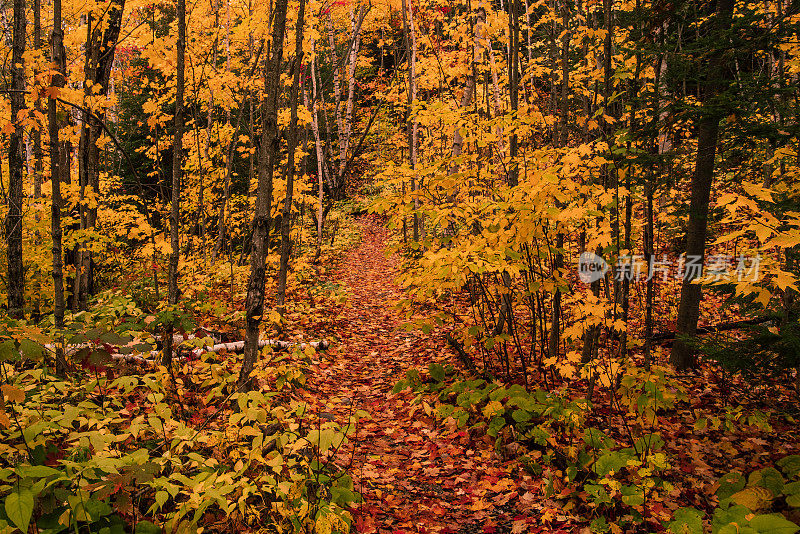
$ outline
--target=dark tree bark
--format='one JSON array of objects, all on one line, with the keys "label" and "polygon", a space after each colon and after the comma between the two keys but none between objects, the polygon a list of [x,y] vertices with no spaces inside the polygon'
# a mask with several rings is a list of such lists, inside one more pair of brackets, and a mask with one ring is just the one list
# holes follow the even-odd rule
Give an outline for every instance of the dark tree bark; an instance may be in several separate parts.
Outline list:
[{"label": "dark tree bark", "polygon": [[13,11],[12,66],[11,121],[16,124],[10,136],[9,147],[9,207],[6,222],[7,256],[8,274],[7,280],[8,306],[9,317],[24,318],[24,286],[22,214],[24,170],[24,131],[22,125],[17,122],[18,115],[25,107],[25,88],[24,55],[26,43],[26,16],[24,0],[14,0]]},{"label": "dark tree bark", "polygon": [[[702,265],[704,258],[710,193],[713,177],[720,119],[722,115],[720,108],[714,101],[716,96],[721,92],[725,74],[725,60],[722,50],[716,50],[709,65],[704,86],[705,92],[698,127],[698,143],[695,168],[691,183],[691,197],[687,233],[686,254],[687,262],[693,258]],[[701,274],[687,269],[682,285],[676,328],[678,338],[673,346],[670,357],[671,363],[679,370],[690,368],[696,365],[693,349],[682,336],[693,336],[697,328],[702,290],[700,285],[692,283]],[[717,42],[728,42],[723,36],[731,27],[734,4],[733,0],[718,0],[715,22],[718,35]]]},{"label": "dark tree bark", "polygon": [[[416,92],[415,44],[411,35],[409,19],[413,15],[408,8],[406,0],[401,1],[404,46],[405,45],[408,65],[407,78],[407,91],[406,131],[408,142],[409,160],[412,171],[416,170],[416,122],[413,118],[412,113]],[[419,241],[419,219],[417,211],[419,201],[415,197],[413,219],[413,238],[415,242]],[[416,174],[411,180],[410,186],[412,193],[418,189]]]},{"label": "dark tree bark", "polygon": [[[477,58],[481,51],[481,47],[477,32],[479,27],[485,22],[486,14],[484,8],[479,8],[476,13],[475,18],[475,26],[471,32],[475,42],[469,64],[469,73],[465,81],[464,91],[460,103],[460,108],[467,111],[473,99],[476,89],[477,82],[476,75],[476,64]],[[464,142],[463,136],[461,135],[459,126],[456,124],[453,136],[451,155],[453,159],[457,158],[462,155]],[[450,165],[449,174],[456,174],[459,170],[459,165],[455,161]]]},{"label": "dark tree bark", "polygon": [[[612,38],[614,30],[614,21],[611,0],[603,0],[603,12],[604,24],[606,31],[603,50],[603,70],[604,74],[603,91],[603,102],[604,114],[611,114],[610,105],[610,100],[612,93]],[[587,363],[591,361],[598,349],[597,344],[599,340],[600,326],[594,325],[584,330],[581,363]],[[613,136],[613,126],[609,125],[603,116],[601,120],[602,129],[610,145]],[[601,170],[601,177],[604,187],[608,188],[608,177],[613,171],[606,165]],[[591,285],[593,295],[597,297],[600,293],[602,280],[595,280]],[[617,207],[616,217],[612,219],[612,235],[618,235],[618,226],[619,216]],[[595,379],[593,375],[590,380],[588,396],[592,396]],[[594,252],[599,256],[602,252],[599,248]]]},{"label": "dark tree bark", "polygon": [[258,344],[260,326],[264,310],[265,268],[267,241],[271,225],[271,206],[274,168],[280,157],[277,121],[281,66],[288,0],[276,0],[274,6],[272,36],[272,50],[268,57],[265,75],[265,98],[262,103],[263,115],[263,127],[258,166],[259,177],[250,256],[251,265],[246,302],[246,328],[244,358],[237,385],[238,390],[244,392],[251,388],[250,376],[259,352]]},{"label": "dark tree bark", "polygon": [[[652,122],[651,126],[653,134],[650,140],[649,152],[653,158],[646,175],[644,187],[645,201],[643,237],[643,257],[649,267],[655,254],[654,195],[656,168],[655,158],[660,155],[660,147],[657,124],[660,114],[661,97],[660,93],[662,65],[665,60],[664,55],[660,54],[656,61],[654,70],[655,74],[654,90],[651,104]],[[645,366],[649,371],[652,361],[653,314],[654,284],[654,273],[650,273],[646,284],[644,335],[644,354]],[[661,31],[659,36],[663,42],[665,32]]]},{"label": "dark tree bark", "polygon": [[[57,116],[57,103],[55,97],[51,94],[48,98],[48,119],[50,154],[50,173],[52,185],[51,210],[52,258],[52,275],[54,286],[54,324],[57,334],[64,328],[65,305],[63,285],[63,261],[61,215],[61,197],[60,186],[62,178],[62,158],[60,153],[59,130],[59,124]],[[63,31],[61,25],[61,0],[53,0],[53,26],[51,46],[51,60],[57,70],[53,77],[51,85],[56,88],[62,88],[65,82],[64,75],[66,68],[65,59],[66,55],[63,44]],[[66,363],[62,344],[58,343],[56,347],[56,374],[63,377],[66,373]]]},{"label": "dark tree bark", "polygon": [[[565,4],[562,8],[562,21],[564,33],[561,40],[562,81],[561,89],[560,145],[566,147],[568,144],[568,122],[569,118],[568,103],[569,69],[569,44],[570,40],[569,25],[569,7]],[[551,326],[549,345],[550,357],[556,357],[559,352],[561,325],[561,290],[556,288],[553,296]],[[554,271],[560,279],[561,275],[560,270],[564,267],[564,260],[562,250],[564,246],[564,236],[561,230],[557,229],[555,258],[554,259]],[[555,98],[555,88],[552,88],[553,98]],[[555,69],[555,56],[552,62]]]},{"label": "dark tree bark", "polygon": [[277,308],[282,315],[285,311],[285,299],[289,262],[292,245],[290,237],[291,223],[291,210],[293,199],[293,191],[295,168],[295,150],[298,143],[298,107],[303,49],[303,31],[305,4],[305,0],[300,0],[296,31],[296,44],[293,71],[293,80],[290,95],[290,123],[288,135],[287,160],[286,172],[287,188],[281,220],[281,249],[276,302]]},{"label": "dark tree bark", "polygon": [[[41,135],[41,131],[38,126],[32,133],[33,141],[34,163],[34,170],[33,195],[35,199],[41,198],[41,189],[43,165],[42,158]],[[42,46],[41,39],[41,0],[34,0],[33,5],[34,28],[33,35],[33,45],[35,50],[39,50]],[[41,101],[37,97],[36,104],[36,109],[41,112]],[[38,72],[34,72],[34,77],[38,76]]]},{"label": "dark tree bark", "polygon": [[[509,74],[509,93],[511,111],[513,115],[518,110],[519,88],[519,7],[519,0],[509,0],[509,32],[511,43],[510,43]],[[518,137],[515,130],[510,139],[510,151],[511,163],[508,174],[508,186],[515,187],[518,183],[519,169],[515,159],[518,155]]]},{"label": "dark tree bark", "polygon": [[[125,0],[114,0],[107,12],[108,21],[103,25],[90,14],[87,18],[87,38],[85,54],[84,81],[84,97],[91,95],[107,96],[109,82],[117,43],[121,29]],[[96,114],[100,120],[94,120],[84,113],[79,143],[79,172],[81,191],[81,201],[85,198],[87,187],[96,193],[99,189],[99,170],[100,150],[96,144],[102,133],[101,122],[106,115],[101,111]],[[92,253],[81,244],[76,261],[76,277],[73,309],[86,309],[88,304],[88,296],[92,283]],[[80,208],[81,216],[81,230],[95,228],[97,216],[97,207],[86,208],[82,203]]]},{"label": "dark tree bark", "polygon": [[[178,282],[178,270],[180,254],[180,193],[182,174],[184,115],[185,50],[186,10],[185,0],[177,0],[177,19],[178,29],[176,77],[176,95],[174,123],[171,215],[170,230],[171,252],[169,261],[168,278],[168,301],[170,305],[176,305],[179,299]],[[166,337],[163,358],[163,364],[168,367],[172,361],[172,349],[173,329],[170,325]]]},{"label": "dark tree bark", "polygon": [[[223,197],[218,210],[218,234],[211,255],[211,263],[214,264],[222,249],[226,235],[226,220],[225,215],[230,195],[230,185],[233,178],[233,160],[242,122],[242,116],[244,112],[244,97],[236,104],[237,110],[237,117],[233,134],[227,148],[226,157],[226,163],[225,180],[223,186]],[[249,71],[248,77],[252,77],[255,73],[264,45],[262,43],[253,60],[252,65]],[[210,130],[213,107],[210,107],[209,111],[208,128]],[[208,156],[208,144],[205,151]],[[249,184],[247,190],[249,196]]]}]

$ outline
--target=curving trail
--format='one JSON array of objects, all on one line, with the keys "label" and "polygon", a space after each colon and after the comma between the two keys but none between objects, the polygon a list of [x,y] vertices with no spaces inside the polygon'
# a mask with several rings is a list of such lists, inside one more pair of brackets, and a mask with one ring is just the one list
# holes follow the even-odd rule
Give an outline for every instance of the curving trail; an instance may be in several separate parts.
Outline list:
[{"label": "curving trail", "polygon": [[[493,440],[470,435],[466,430],[447,427],[434,419],[427,404],[413,404],[414,396],[407,391],[392,395],[392,389],[411,367],[424,372],[431,361],[449,361],[454,359],[441,339],[400,329],[403,319],[392,307],[403,293],[393,282],[399,260],[384,253],[388,233],[375,218],[361,218],[362,242],[341,264],[337,279],[349,284],[350,301],[337,322],[342,339],[327,359],[319,362],[309,377],[309,388],[318,406],[324,405],[342,423],[353,409],[363,409],[372,416],[357,429],[351,449],[340,453],[340,463],[352,460],[351,472],[365,502],[354,511],[356,531],[368,533],[435,532],[530,532],[558,530],[555,503],[544,501],[539,480],[533,480],[510,461],[506,461],[495,452]],[[542,523],[542,514],[550,511],[554,523]]]}]

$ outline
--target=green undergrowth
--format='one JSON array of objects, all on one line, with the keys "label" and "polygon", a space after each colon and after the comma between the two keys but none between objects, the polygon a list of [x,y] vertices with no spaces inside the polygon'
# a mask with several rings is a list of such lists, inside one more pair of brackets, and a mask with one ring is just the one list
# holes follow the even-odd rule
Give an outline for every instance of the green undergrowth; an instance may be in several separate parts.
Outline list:
[{"label": "green undergrowth", "polygon": [[100,344],[91,349],[90,359],[96,363],[63,381],[35,364],[42,353],[30,353],[31,346],[6,336],[2,361],[4,407],[0,419],[0,497],[5,505],[0,510],[0,532],[79,532],[120,533],[132,530],[139,532],[194,532],[201,524],[206,531],[228,531],[245,526],[264,526],[273,531],[304,531],[311,525],[326,525],[330,532],[347,532],[352,522],[347,506],[359,500],[349,476],[331,461],[365,414],[357,411],[344,426],[320,418],[306,404],[295,400],[292,392],[305,384],[306,368],[314,349],[288,354],[265,352],[255,372],[261,389],[243,394],[234,389],[240,357],[207,353],[200,361],[185,363],[171,373],[162,367],[154,371],[117,374]]},{"label": "green undergrowth", "polygon": [[[121,360],[123,356],[146,355],[160,347],[156,339],[169,327],[178,332],[193,332],[198,325],[222,324],[227,331],[240,329],[247,268],[222,261],[208,274],[186,270],[181,277],[183,296],[180,306],[168,306],[155,297],[150,271],[129,272],[128,283],[97,294],[89,311],[67,314],[65,329],[55,332],[51,315],[35,324],[4,319],[0,325],[0,532],[77,533],[229,532],[242,529],[269,532],[348,532],[352,526],[351,506],[361,501],[349,474],[334,461],[367,413],[355,410],[341,425],[319,415],[319,409],[300,401],[315,350],[310,347],[285,353],[264,349],[252,374],[258,390],[240,394],[236,389],[242,354],[208,352],[198,358],[186,357],[192,348],[213,344],[211,338],[186,340],[176,348],[179,357],[172,369]],[[326,337],[326,317],[348,297],[344,286],[328,281],[338,259],[360,241],[360,227],[349,215],[350,205],[333,207],[326,223],[321,257],[314,263],[315,243],[307,237],[292,264],[286,314],[282,319],[271,310],[263,316],[264,337],[280,332],[291,337]],[[67,375],[61,378],[54,373],[54,352],[57,341],[69,347]]]},{"label": "green undergrowth", "polygon": [[[685,387],[661,366],[648,370],[627,366],[613,379],[597,381],[602,392],[595,393],[595,400],[604,392],[608,405],[595,405],[585,397],[576,397],[565,391],[549,391],[460,376],[450,365],[431,363],[426,374],[413,369],[394,388],[395,394],[409,387],[417,394],[415,402],[434,401],[436,416],[445,423],[493,437],[499,454],[512,442],[521,445],[524,452],[517,460],[524,469],[543,481],[543,498],[560,500],[564,511],[589,524],[594,532],[647,531],[655,527],[679,533],[702,532],[704,514],[696,509],[680,508],[670,520],[655,512],[654,504],[663,505],[674,500],[675,489],[671,477],[676,461],[666,449],[663,425],[667,415],[688,399]],[[796,484],[800,457],[785,458],[778,466],[784,474],[771,467],[752,474],[747,481],[740,474],[734,487],[723,480],[718,493],[719,504],[705,524],[705,529],[728,534],[733,532],[793,534],[798,528],[782,512],[794,509],[798,515],[800,485]],[[771,430],[766,414],[731,408],[726,411],[697,419],[695,424],[727,432],[746,427]],[[751,493],[757,493],[765,498],[745,513]],[[737,522],[745,530],[731,530],[727,525]],[[612,422],[620,423],[613,434],[606,428]]]},{"label": "green undergrowth", "polygon": [[711,531],[715,534],[794,534],[800,527],[789,519],[800,520],[800,455],[790,455],[777,461],[775,467],[768,467],[753,471],[746,477],[739,471],[729,472],[718,481],[716,493],[718,504],[708,518],[705,513],[694,508],[686,507],[678,509],[668,526],[670,531],[676,534],[698,534],[707,530],[704,525],[710,523]]}]

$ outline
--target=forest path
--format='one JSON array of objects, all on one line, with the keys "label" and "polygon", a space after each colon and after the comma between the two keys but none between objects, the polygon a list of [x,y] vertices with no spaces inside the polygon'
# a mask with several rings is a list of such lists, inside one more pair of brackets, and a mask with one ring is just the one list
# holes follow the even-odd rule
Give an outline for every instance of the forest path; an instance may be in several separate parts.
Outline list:
[{"label": "forest path", "polygon": [[474,532],[516,532],[541,530],[530,523],[534,506],[541,513],[538,501],[539,481],[533,481],[510,462],[505,462],[494,452],[493,439],[473,436],[463,429],[448,429],[435,420],[430,406],[413,403],[414,395],[407,391],[392,395],[392,389],[410,367],[425,372],[431,361],[450,361],[452,357],[441,339],[400,329],[404,319],[392,308],[403,292],[393,281],[397,273],[398,258],[384,254],[389,233],[375,218],[361,218],[362,243],[343,260],[336,278],[348,284],[351,300],[337,320],[342,339],[309,376],[309,390],[342,424],[355,409],[366,410],[371,416],[360,423],[349,450],[340,452],[339,464],[352,462],[351,473],[364,500],[355,513],[355,531],[384,533],[419,532],[469,533]]}]

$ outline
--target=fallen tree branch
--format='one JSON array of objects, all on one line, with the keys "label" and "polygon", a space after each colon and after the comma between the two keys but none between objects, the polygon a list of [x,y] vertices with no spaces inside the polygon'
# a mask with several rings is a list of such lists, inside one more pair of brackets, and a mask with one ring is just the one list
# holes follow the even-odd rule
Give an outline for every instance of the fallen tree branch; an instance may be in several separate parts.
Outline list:
[{"label": "fallen tree branch", "polygon": [[[245,341],[238,341],[234,342],[221,343],[210,346],[196,348],[177,358],[180,361],[188,358],[193,359],[199,358],[201,355],[212,352],[217,353],[221,351],[237,353],[244,350]],[[302,350],[309,346],[317,350],[326,350],[329,346],[329,342],[325,340],[315,342],[303,343],[299,343],[275,340],[261,340],[257,343],[259,348],[270,346],[279,349],[289,349],[298,346]],[[162,351],[151,351],[150,356],[153,360],[157,359],[160,355]],[[112,355],[112,357],[122,356],[125,360],[124,355]]]},{"label": "fallen tree branch", "polygon": [[[699,335],[734,330],[765,323],[776,319],[771,316],[743,320],[723,323],[717,325],[697,328],[695,335]],[[656,343],[665,343],[674,341],[677,335],[677,332],[662,332],[652,336],[651,340]]]},{"label": "fallen tree branch", "polygon": [[[197,347],[188,351],[181,351],[182,355],[175,360],[197,359],[204,354],[212,352],[218,353],[222,351],[235,353],[244,350],[245,341],[234,341],[236,342],[219,343],[202,347]],[[327,350],[331,344],[326,340],[300,343],[268,339],[259,341],[258,346],[262,348],[268,346],[282,350],[298,347],[303,350],[310,346],[316,350]],[[160,357],[162,351],[154,350],[147,353],[129,354],[111,353],[111,359],[146,364],[154,364]],[[69,347],[65,352],[72,354],[91,345],[85,343]],[[51,352],[55,350],[55,346],[48,344],[43,347]],[[194,339],[193,335],[188,335],[185,339]]]},{"label": "fallen tree branch", "polygon": [[462,345],[449,333],[446,333],[445,335],[449,345],[454,349],[459,357],[459,359],[466,368],[470,371],[475,373],[479,372],[474,362],[468,353],[464,349]]}]

